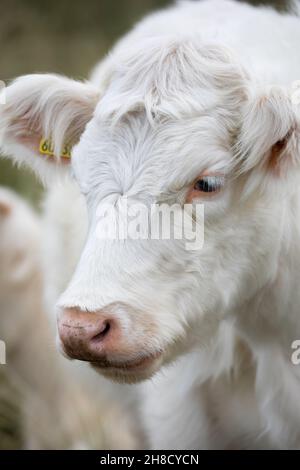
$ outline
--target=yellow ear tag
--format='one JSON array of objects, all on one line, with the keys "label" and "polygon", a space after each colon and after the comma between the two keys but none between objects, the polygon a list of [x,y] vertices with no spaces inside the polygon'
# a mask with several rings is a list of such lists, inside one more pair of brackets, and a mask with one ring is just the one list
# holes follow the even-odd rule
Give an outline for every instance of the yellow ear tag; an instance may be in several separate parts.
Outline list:
[{"label": "yellow ear tag", "polygon": [[[55,156],[54,151],[54,147],[53,142],[49,139],[45,139],[43,138],[40,142],[39,148],[39,152],[43,155],[46,155],[54,157]],[[71,146],[66,144],[63,148],[60,157],[70,159],[71,157]]]}]

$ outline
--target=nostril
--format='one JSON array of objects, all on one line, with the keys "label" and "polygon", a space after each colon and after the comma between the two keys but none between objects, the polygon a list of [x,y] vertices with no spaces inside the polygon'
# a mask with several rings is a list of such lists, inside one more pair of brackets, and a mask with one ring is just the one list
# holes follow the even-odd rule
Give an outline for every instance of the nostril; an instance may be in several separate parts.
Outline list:
[{"label": "nostril", "polygon": [[101,331],[96,334],[92,339],[93,342],[98,342],[103,340],[104,338],[109,332],[111,328],[111,325],[109,321],[105,321],[102,326],[102,327]]}]

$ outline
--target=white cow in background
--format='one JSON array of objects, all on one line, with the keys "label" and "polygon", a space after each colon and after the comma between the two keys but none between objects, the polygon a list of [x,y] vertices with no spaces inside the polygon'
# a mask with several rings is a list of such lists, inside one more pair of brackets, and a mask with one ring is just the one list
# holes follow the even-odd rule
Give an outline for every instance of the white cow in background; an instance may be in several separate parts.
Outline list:
[{"label": "white cow in background", "polygon": [[[12,384],[16,392],[11,401],[15,400],[21,411],[22,423],[20,423],[24,447],[32,449],[105,448],[131,448],[137,446],[137,441],[130,426],[129,420],[115,401],[107,399],[100,389],[96,401],[82,381],[79,381],[56,350],[54,339],[49,322],[43,306],[43,291],[44,287],[41,258],[42,232],[41,222],[24,201],[10,190],[0,187],[0,339],[6,343],[6,364],[1,367],[1,395],[10,392]],[[1,408],[2,414],[7,411]]]},{"label": "white cow in background", "polygon": [[[48,300],[52,308],[58,297],[58,324],[61,347],[66,356],[92,363],[93,368],[116,381],[137,382],[153,377],[146,385],[143,412],[150,445],[157,448],[300,448],[300,369],[291,362],[292,342],[300,337],[300,317],[299,264],[300,260],[299,153],[299,108],[290,93],[290,85],[300,78],[300,18],[295,14],[280,14],[268,8],[257,8],[227,0],[198,1],[186,2],[149,16],[115,46],[111,54],[95,69],[91,83],[82,83],[54,75],[31,75],[19,78],[6,89],[7,104],[0,109],[0,144],[4,154],[30,166],[50,186],[45,215],[48,221],[47,268],[49,291]],[[99,240],[97,213],[105,203],[121,208],[126,200],[130,207],[137,201],[147,206],[178,203],[185,212],[185,203],[205,205],[205,243],[200,251],[187,251],[184,240]],[[71,164],[68,158],[70,144],[72,148]]]}]

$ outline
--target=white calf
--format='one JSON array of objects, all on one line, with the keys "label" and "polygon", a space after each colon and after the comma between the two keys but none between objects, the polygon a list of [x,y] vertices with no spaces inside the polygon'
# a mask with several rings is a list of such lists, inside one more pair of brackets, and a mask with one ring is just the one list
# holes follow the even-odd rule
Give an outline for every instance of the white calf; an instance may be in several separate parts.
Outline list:
[{"label": "white calf", "polygon": [[41,254],[41,246],[42,236],[41,223],[31,209],[15,194],[4,188],[0,188],[0,338],[6,345],[6,365],[1,366],[1,373],[6,380],[1,382],[1,388],[5,387],[7,381],[13,384],[17,392],[13,400],[20,400],[20,406],[23,417],[22,432],[25,446],[32,449],[99,448],[130,448],[137,445],[125,416],[118,405],[112,400],[105,399],[101,393],[95,398],[70,370],[65,361],[56,351],[53,335],[43,307],[43,291],[44,285],[42,277]]},{"label": "white calf", "polygon": [[[257,8],[231,1],[212,0],[197,2],[185,2],[147,18],[119,43],[93,74],[92,83],[81,83],[54,75],[33,75],[19,78],[7,88],[7,104],[0,109],[0,145],[4,153],[31,166],[51,187],[47,210],[52,232],[49,236],[48,265],[53,286],[48,299],[60,296],[58,322],[61,347],[69,357],[88,361],[105,376],[124,382],[136,382],[154,376],[153,383],[147,385],[145,412],[151,446],[186,448],[300,447],[300,369],[291,362],[291,343],[300,337],[298,266],[300,260],[299,201],[299,100],[290,94],[290,83],[300,78],[299,46],[300,42],[300,21],[298,16],[278,13],[268,8]],[[184,216],[195,215],[200,204],[205,206],[205,241],[201,250],[187,250],[187,239],[153,240],[145,219],[140,228],[146,237],[129,237],[117,240],[102,236],[104,231],[99,215],[110,204],[124,224],[127,206],[133,215],[137,202],[149,209],[154,202],[159,207],[177,205],[177,212]],[[53,182],[59,174],[63,179],[59,187]]]}]

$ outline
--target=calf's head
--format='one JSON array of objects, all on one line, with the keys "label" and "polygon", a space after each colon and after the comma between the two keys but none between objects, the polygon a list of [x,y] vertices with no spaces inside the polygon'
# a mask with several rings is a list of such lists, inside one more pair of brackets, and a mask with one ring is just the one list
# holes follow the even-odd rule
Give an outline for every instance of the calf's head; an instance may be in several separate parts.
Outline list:
[{"label": "calf's head", "polygon": [[[161,366],[194,347],[205,346],[211,341],[220,321],[253,295],[276,274],[278,249],[280,245],[282,200],[293,191],[293,177],[297,170],[298,144],[298,124],[295,110],[286,91],[273,87],[261,89],[226,51],[214,45],[202,45],[194,40],[150,39],[138,47],[116,51],[103,70],[103,83],[98,87],[52,75],[37,75],[22,77],[11,84],[6,91],[6,104],[0,108],[0,143],[3,153],[28,164],[49,184],[57,174],[63,174],[75,180],[85,198],[89,217],[89,227],[83,252],[68,287],[59,300],[58,327],[62,348],[67,356],[89,362],[111,378],[127,381],[142,380],[152,375]],[[134,217],[137,205],[150,210],[154,203],[155,209],[177,207],[177,213],[187,214],[199,224],[197,206],[204,204],[204,242],[200,249],[188,246],[186,233],[169,239],[152,239],[147,221],[135,225],[135,235],[115,238],[103,236],[103,224],[110,220],[99,215],[109,205],[122,221],[130,212]],[[67,145],[72,147],[72,158],[68,158]]]}]

